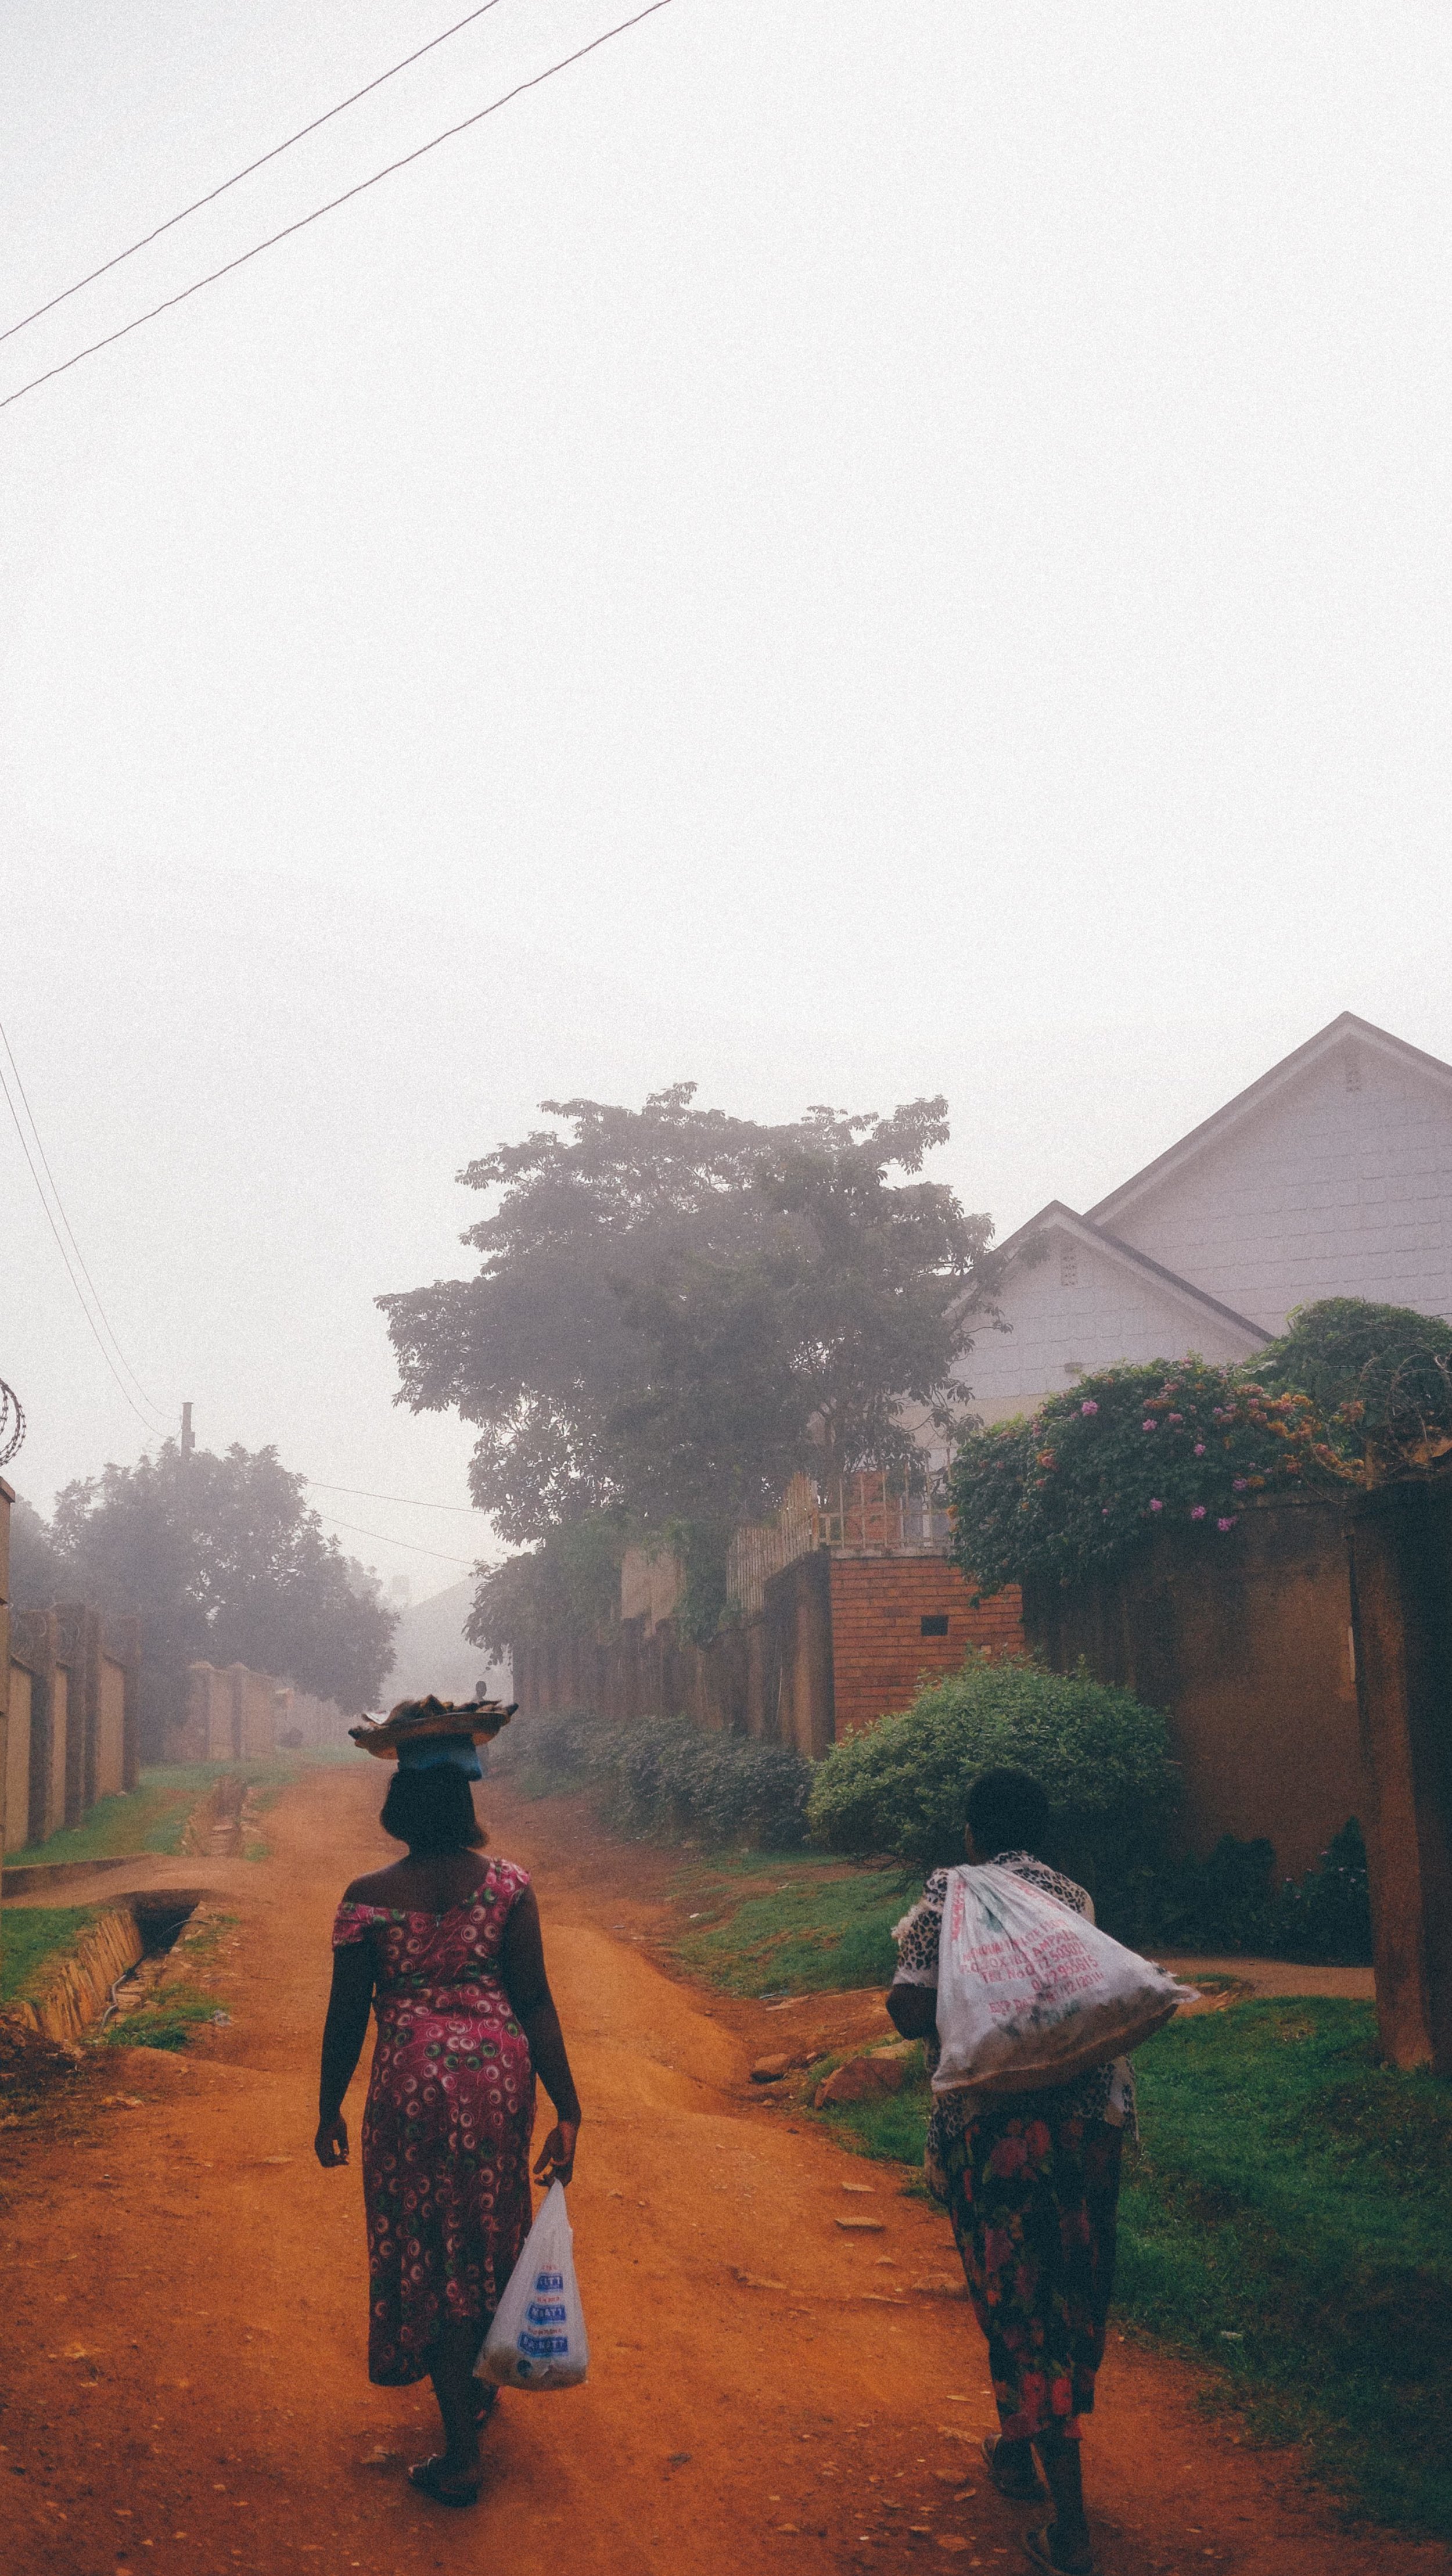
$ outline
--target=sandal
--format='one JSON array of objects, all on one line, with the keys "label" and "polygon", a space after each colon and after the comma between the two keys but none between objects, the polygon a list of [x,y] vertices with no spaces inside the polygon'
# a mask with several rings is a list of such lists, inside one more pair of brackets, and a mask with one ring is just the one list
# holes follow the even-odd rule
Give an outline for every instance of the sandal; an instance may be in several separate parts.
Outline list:
[{"label": "sandal", "polygon": [[1009,2500],[1026,2503],[1039,2501],[1047,2496],[1048,2491],[1030,2452],[1028,2477],[1012,2476],[996,2465],[996,2456],[1004,2437],[990,2434],[983,2438],[982,2449],[991,2480],[999,2493]]},{"label": "sandal", "polygon": [[1088,2545],[1082,2557],[1066,2561],[1055,2554],[1051,2537],[1057,2526],[1051,2523],[1027,2533],[1024,2538],[1026,2553],[1036,2566],[1049,2572],[1049,2576],[1098,2576],[1097,2563]]},{"label": "sandal", "polygon": [[435,2455],[410,2467],[408,2471],[409,2484],[445,2507],[460,2508],[471,2506],[478,2500],[481,2482],[478,2478],[468,2487],[453,2488],[444,2485],[445,2463],[443,2455]]}]

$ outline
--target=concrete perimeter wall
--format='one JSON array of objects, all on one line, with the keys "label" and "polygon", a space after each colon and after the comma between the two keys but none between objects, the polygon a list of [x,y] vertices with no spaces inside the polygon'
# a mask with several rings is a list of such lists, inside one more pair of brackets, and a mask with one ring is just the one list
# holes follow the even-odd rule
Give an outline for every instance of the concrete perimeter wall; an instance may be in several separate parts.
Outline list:
[{"label": "concrete perimeter wall", "polygon": [[965,1579],[940,1556],[889,1554],[855,1557],[819,1546],[767,1580],[762,1615],[729,1627],[703,1649],[680,1637],[673,1619],[626,1618],[589,1636],[515,1648],[513,1690],[524,1712],[585,1709],[617,1723],[658,1715],[688,1715],[701,1725],[795,1747],[816,1759],[840,1736],[910,1703],[921,1681],[959,1668],[970,1646],[1011,1653],[1024,1648],[1016,1594],[1005,1594],[975,1610]]},{"label": "concrete perimeter wall", "polygon": [[[139,1758],[139,1625],[134,1619],[107,1623],[92,1605],[71,1602],[46,1611],[15,1611],[6,1603],[0,1613],[6,1633],[0,1657],[4,1694],[3,1758],[0,1762],[0,1849],[9,1854],[39,1843],[64,1826],[78,1824],[98,1798],[134,1788]],[[0,1485],[0,1517],[8,1525],[8,1489]]]},{"label": "concrete perimeter wall", "polygon": [[1036,1581],[1025,1588],[1023,1619],[1030,1644],[1054,1670],[1069,1671],[1082,1656],[1097,1680],[1122,1684],[1170,1716],[1183,1779],[1183,1828],[1191,1850],[1204,1855],[1224,1833],[1274,1843],[1279,1872],[1297,1878],[1314,1865],[1334,1834],[1354,1815],[1366,1825],[1367,1785],[1361,1749],[1344,1504],[1333,1497],[1276,1499],[1244,1514],[1232,1532],[1205,1536],[1189,1529],[1161,1531],[1132,1559],[1064,1588]]},{"label": "concrete perimeter wall", "polygon": [[292,1693],[269,1675],[258,1673],[237,1661],[223,1669],[199,1660],[188,1667],[185,1713],[181,1725],[168,1734],[167,1759],[174,1762],[219,1761],[266,1758],[274,1752],[279,1734],[288,1728]]}]

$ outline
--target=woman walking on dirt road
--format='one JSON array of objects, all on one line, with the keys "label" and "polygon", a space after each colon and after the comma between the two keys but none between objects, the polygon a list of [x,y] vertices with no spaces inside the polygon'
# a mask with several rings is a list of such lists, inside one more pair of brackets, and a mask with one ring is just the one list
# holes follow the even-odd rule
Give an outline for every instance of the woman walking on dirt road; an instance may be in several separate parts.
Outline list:
[{"label": "woman walking on dirt road", "polygon": [[[1028,2534],[1025,2545],[1036,2565],[1064,2576],[1093,2576],[1094,2562],[1083,2504],[1079,2418],[1093,2409],[1096,2372],[1102,2360],[1114,2265],[1121,2152],[1126,2117],[1133,2122],[1133,2082],[1122,2058],[1060,2087],[1029,2093],[954,2091],[936,2100],[928,2132],[928,2184],[949,2210],[975,2311],[988,2339],[990,2370],[1003,2431],[983,2445],[994,2484],[1009,2499],[1030,2504],[1044,2496],[1035,2450],[1049,2482],[1055,2519]],[[1028,1773],[1002,1768],[982,1775],[966,1796],[968,1860],[993,1861],[1092,1921],[1088,1893],[1035,1857],[1048,1839],[1050,1802]],[[924,1897],[897,1928],[900,1964],[887,2009],[903,2036],[925,2038],[930,2073],[937,2063],[936,1987],[948,1872],[930,1875]]]},{"label": "woman walking on dirt road", "polygon": [[475,1736],[496,1733],[503,1711],[402,1702],[385,1723],[400,1760],[380,1816],[385,1832],[407,1845],[407,1857],[350,1884],[335,1917],[333,1987],[324,2031],[316,2153],[325,2169],[348,2163],[348,2133],[341,2106],[360,2057],[372,2004],[379,2023],[361,2138],[370,2277],[369,2380],[400,2387],[430,2376],[443,2422],[446,2450],[409,2470],[414,2485],[443,2505],[468,2506],[479,2494],[479,2429],[493,2399],[471,2375],[481,2344],[532,2222],[528,2159],[538,2073],[558,2115],[534,2168],[537,2177],[569,2183],[581,2113],[545,1971],[538,1906],[525,1871],[484,1854],[469,1781],[481,1775]]}]

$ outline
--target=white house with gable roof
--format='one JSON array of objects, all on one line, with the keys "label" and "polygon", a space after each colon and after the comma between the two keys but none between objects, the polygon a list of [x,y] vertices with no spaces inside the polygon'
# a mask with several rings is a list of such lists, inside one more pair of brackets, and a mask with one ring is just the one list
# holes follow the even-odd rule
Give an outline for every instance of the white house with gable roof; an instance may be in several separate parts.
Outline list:
[{"label": "white house with gable roof", "polygon": [[1452,1066],[1346,1012],[1085,1214],[1053,1200],[1003,1246],[1010,1259],[1001,1305],[1008,1332],[982,1331],[965,1366],[976,1410],[988,1421],[1025,1411],[1105,1365],[1196,1353],[1216,1362],[1247,1359],[1283,1328],[1290,1309],[1330,1296],[1352,1296],[1404,1305],[1452,1319]]}]

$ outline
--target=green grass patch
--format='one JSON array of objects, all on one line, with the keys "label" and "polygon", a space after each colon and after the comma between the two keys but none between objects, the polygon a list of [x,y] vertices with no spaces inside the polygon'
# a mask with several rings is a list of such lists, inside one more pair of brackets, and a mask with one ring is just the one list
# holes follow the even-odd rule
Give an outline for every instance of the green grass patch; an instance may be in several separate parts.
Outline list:
[{"label": "green grass patch", "polygon": [[95,1905],[66,1907],[7,1907],[0,1919],[0,2006],[28,1998],[45,1988],[55,1965],[71,1951],[82,1934],[105,1909]]},{"label": "green grass patch", "polygon": [[1123,2302],[1141,2321],[1216,2361],[1268,2430],[1310,2439],[1322,2474],[1384,2522],[1419,2521],[1452,2538],[1452,2390],[1445,2364],[1452,2334],[1452,2084],[1378,2066],[1374,2015],[1368,2007],[1320,1998],[1256,2003],[1170,2028],[1139,2055],[1146,2157],[1126,2182],[1120,2281]]},{"label": "green grass patch", "polygon": [[87,1861],[149,1853],[179,1853],[189,1815],[220,1777],[236,1773],[268,1804],[312,1766],[358,1761],[355,1751],[305,1747],[249,1762],[220,1761],[183,1765],[161,1765],[142,1768],[135,1791],[101,1798],[77,1826],[60,1829],[43,1843],[9,1855],[10,1861],[27,1865]]},{"label": "green grass patch", "polygon": [[218,2007],[216,1997],[188,1984],[179,1983],[164,1990],[154,2004],[147,2004],[109,2025],[103,2035],[103,2044],[126,2047],[146,2047],[171,2052],[184,2048],[199,2026],[211,2022]]},{"label": "green grass patch", "polygon": [[691,1916],[674,1947],[683,1967],[723,1990],[740,1995],[841,1990],[891,1983],[897,1961],[890,1929],[920,1892],[921,1880],[905,1873],[853,1870],[822,1856],[746,1853],[683,1870],[673,1889],[674,1900]]},{"label": "green grass patch", "polygon": [[[910,2168],[914,2182],[920,2177],[930,2098],[921,2045],[917,2045],[907,2063],[911,2072],[901,2091],[852,2104],[826,2105],[815,2117],[830,2128],[844,2132],[844,2143],[864,2156]],[[808,2086],[814,2088],[841,2058],[826,2058],[808,2071]]]}]

